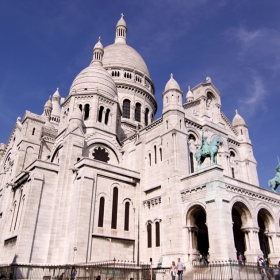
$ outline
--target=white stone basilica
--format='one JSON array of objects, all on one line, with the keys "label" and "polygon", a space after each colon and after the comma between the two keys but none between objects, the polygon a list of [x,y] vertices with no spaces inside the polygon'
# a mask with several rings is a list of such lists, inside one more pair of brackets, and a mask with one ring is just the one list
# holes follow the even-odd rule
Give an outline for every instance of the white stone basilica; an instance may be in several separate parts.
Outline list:
[{"label": "white stone basilica", "polygon": [[[64,264],[69,263],[86,263],[116,259],[137,262],[148,262],[151,257],[154,263],[168,265],[179,257],[184,263],[197,259],[198,255],[210,253],[210,261],[236,259],[237,252],[245,254],[247,261],[255,261],[257,255],[269,256],[274,264],[280,257],[280,200],[279,195],[260,187],[253,150],[248,128],[243,118],[237,112],[231,123],[221,110],[221,95],[208,76],[204,82],[183,93],[172,74],[162,95],[163,108],[161,118],[154,120],[157,107],[154,85],[146,64],[138,52],[126,44],[127,28],[123,17],[117,22],[115,43],[104,48],[99,40],[93,50],[93,58],[89,65],[76,76],[65,99],[61,97],[58,89],[46,103],[42,116],[26,111],[23,118],[18,118],[6,145],[0,143],[0,263]],[[211,164],[208,158],[198,170],[194,154],[201,147],[202,133],[210,143],[217,134],[223,142],[218,151],[216,164]]]}]

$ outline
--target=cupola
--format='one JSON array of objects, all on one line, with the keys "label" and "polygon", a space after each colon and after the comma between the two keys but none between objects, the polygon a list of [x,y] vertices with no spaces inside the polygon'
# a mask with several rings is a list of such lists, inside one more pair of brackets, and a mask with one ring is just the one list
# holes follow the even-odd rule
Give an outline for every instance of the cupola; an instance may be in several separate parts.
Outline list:
[{"label": "cupola", "polygon": [[121,17],[116,26],[116,34],[115,43],[125,43],[126,45],[126,34],[127,30],[126,23],[123,17],[124,17],[124,15],[122,12]]},{"label": "cupola", "polygon": [[95,45],[93,49],[93,59],[91,63],[91,64],[96,63],[103,65],[102,64],[102,60],[104,52],[104,50],[103,46],[101,42],[101,36],[100,38],[99,36],[98,41]]},{"label": "cupola", "polygon": [[235,110],[236,115],[235,115],[233,119],[232,124],[234,127],[242,125],[240,126],[247,126],[243,118],[239,115],[237,110]]},{"label": "cupola", "polygon": [[44,106],[44,110],[43,114],[44,116],[51,117],[51,114],[53,107],[51,99],[51,96],[50,96],[48,101],[46,102]]},{"label": "cupola", "polygon": [[189,85],[188,87],[188,91],[186,95],[186,102],[189,103],[187,102],[192,102],[194,99],[194,95],[191,90]]},{"label": "cupola", "polygon": [[177,82],[173,77],[173,75],[171,72],[170,79],[167,83],[165,87],[165,91],[173,89],[173,90],[177,90],[181,91],[180,88],[179,84]]}]

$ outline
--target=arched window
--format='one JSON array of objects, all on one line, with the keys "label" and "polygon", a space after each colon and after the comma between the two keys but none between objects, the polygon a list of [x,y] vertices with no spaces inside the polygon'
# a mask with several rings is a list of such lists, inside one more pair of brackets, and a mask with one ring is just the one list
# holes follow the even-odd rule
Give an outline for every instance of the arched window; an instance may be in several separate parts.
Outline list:
[{"label": "arched window", "polygon": [[156,234],[155,238],[156,236],[156,247],[159,247],[160,245],[160,224],[161,223],[157,222],[155,224]]},{"label": "arched window", "polygon": [[126,99],[123,101],[123,118],[128,118],[129,120],[130,116],[130,100]]},{"label": "arched window", "polygon": [[105,123],[107,126],[108,123],[110,111],[110,109],[107,109],[105,115]]},{"label": "arched window", "polygon": [[82,113],[82,104],[79,104],[79,108]]},{"label": "arched window", "polygon": [[162,148],[159,149],[160,155],[160,161],[162,161]]},{"label": "arched window", "polygon": [[136,103],[135,110],[135,120],[139,122],[141,122],[141,104],[140,103]]},{"label": "arched window", "polygon": [[157,153],[156,146],[154,146],[154,150],[155,160],[155,164],[157,164]]},{"label": "arched window", "polygon": [[149,110],[150,109],[146,108],[145,113],[145,124],[147,127],[148,123]]},{"label": "arched window", "polygon": [[89,117],[89,108],[90,110],[89,104],[86,104],[84,108],[85,112],[84,113],[84,120],[87,120]]},{"label": "arched window", "polygon": [[99,227],[103,227],[104,215],[105,200],[104,197],[102,197],[100,198],[99,211],[98,226]]},{"label": "arched window", "polygon": [[125,231],[129,231],[129,212],[130,204],[131,203],[127,202],[125,204],[125,216],[124,225],[124,229]]},{"label": "arched window", "polygon": [[149,163],[151,167],[151,154],[149,152]]},{"label": "arched window", "polygon": [[111,228],[113,229],[117,229],[117,219],[118,203],[118,188],[116,187],[114,187],[113,192],[113,200],[112,209],[112,213]]},{"label": "arched window", "polygon": [[102,122],[102,117],[104,108],[102,105],[99,110],[98,121],[101,122]]},{"label": "arched window", "polygon": [[149,223],[147,226],[147,242],[148,240],[147,244],[148,248],[151,248],[152,246],[152,225]]},{"label": "arched window", "polygon": [[193,154],[194,153],[190,152],[190,169],[191,173],[194,173],[194,159]]}]

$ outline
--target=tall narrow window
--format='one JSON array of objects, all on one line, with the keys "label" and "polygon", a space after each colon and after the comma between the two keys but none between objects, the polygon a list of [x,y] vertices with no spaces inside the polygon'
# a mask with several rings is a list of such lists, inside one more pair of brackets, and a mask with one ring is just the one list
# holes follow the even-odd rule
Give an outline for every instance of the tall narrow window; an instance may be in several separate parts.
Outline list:
[{"label": "tall narrow window", "polygon": [[117,219],[118,203],[118,188],[116,187],[114,187],[113,192],[113,198],[112,211],[112,215],[111,228],[113,229],[117,229]]},{"label": "tall narrow window", "polygon": [[241,128],[241,135],[243,135],[243,132]]},{"label": "tall narrow window", "polygon": [[131,203],[127,202],[125,204],[125,216],[124,225],[124,229],[125,231],[129,231],[129,212],[130,204]]},{"label": "tall narrow window", "polygon": [[85,107],[84,120],[87,120],[89,117],[89,107],[90,109],[89,104],[86,104]]},{"label": "tall narrow window", "polygon": [[35,133],[35,128],[33,128],[32,133],[33,136]]},{"label": "tall narrow window", "polygon": [[82,106],[83,105],[79,104],[79,108],[82,113]]},{"label": "tall narrow window", "polygon": [[102,117],[104,108],[102,105],[99,110],[98,121],[101,122],[102,122]]},{"label": "tall narrow window", "polygon": [[156,146],[154,146],[154,150],[155,160],[155,164],[157,164],[157,153]]},{"label": "tall narrow window", "polygon": [[235,175],[234,168],[231,168],[232,174],[232,178],[235,178]]},{"label": "tall narrow window", "polygon": [[193,154],[194,153],[190,152],[190,165],[191,173],[194,173],[194,161]]},{"label": "tall narrow window", "polygon": [[161,148],[159,149],[160,155],[160,161],[162,161],[162,149]]},{"label": "tall narrow window", "polygon": [[160,223],[158,222],[155,223],[156,237],[156,247],[159,247],[160,245]]},{"label": "tall narrow window", "polygon": [[146,108],[145,113],[145,124],[147,127],[148,123],[149,110],[150,109]]},{"label": "tall narrow window", "polygon": [[151,154],[149,152],[149,163],[151,167]]},{"label": "tall narrow window", "polygon": [[150,223],[147,225],[147,242],[148,240],[147,244],[148,248],[151,248],[152,246],[152,227]]},{"label": "tall narrow window", "polygon": [[135,110],[135,120],[139,122],[141,122],[141,104],[140,103],[136,103]]},{"label": "tall narrow window", "polygon": [[130,116],[130,100],[126,99],[123,101],[123,118],[128,118],[129,120]]},{"label": "tall narrow window", "polygon": [[16,228],[18,217],[20,209],[22,197],[22,191],[20,191],[20,198],[18,207],[16,216],[15,220],[14,229]]},{"label": "tall narrow window", "polygon": [[109,119],[110,109],[108,109],[106,110],[105,119],[105,123],[107,126]]},{"label": "tall narrow window", "polygon": [[100,199],[99,210],[98,225],[98,227],[103,227],[104,215],[105,200],[104,197],[101,197]]}]

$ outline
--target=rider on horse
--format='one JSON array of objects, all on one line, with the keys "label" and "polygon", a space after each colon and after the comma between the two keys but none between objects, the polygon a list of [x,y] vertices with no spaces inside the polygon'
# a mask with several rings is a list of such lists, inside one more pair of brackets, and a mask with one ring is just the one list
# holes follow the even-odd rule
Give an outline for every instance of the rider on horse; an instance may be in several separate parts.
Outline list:
[{"label": "rider on horse", "polygon": [[204,136],[204,132],[202,135],[202,142],[200,150],[205,154],[208,154],[209,152],[209,148],[208,150],[209,144],[207,141],[207,136]]}]

